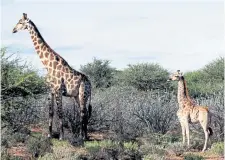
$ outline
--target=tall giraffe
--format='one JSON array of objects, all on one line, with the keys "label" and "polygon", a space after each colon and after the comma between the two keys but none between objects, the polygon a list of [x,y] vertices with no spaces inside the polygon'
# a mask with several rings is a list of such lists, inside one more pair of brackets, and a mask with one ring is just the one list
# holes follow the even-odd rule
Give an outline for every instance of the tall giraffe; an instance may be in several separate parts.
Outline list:
[{"label": "tall giraffe", "polygon": [[22,17],[19,21],[14,28],[12,32],[15,33],[21,30],[28,30],[30,34],[32,40],[36,51],[41,61],[47,70],[47,83],[50,89],[50,92],[48,100],[49,102],[49,132],[48,137],[52,137],[52,127],[54,112],[54,99],[56,100],[57,108],[57,114],[59,118],[59,124],[60,134],[59,139],[62,140],[64,136],[63,125],[62,96],[73,97],[77,103],[80,111],[80,136],[87,140],[87,129],[88,119],[91,115],[91,84],[87,76],[71,68],[69,64],[47,44],[43,37],[42,37],[35,24],[28,18],[25,12]]},{"label": "tall giraffe", "polygon": [[177,114],[179,121],[181,125],[183,140],[183,145],[185,142],[185,134],[187,137],[187,141],[188,147],[190,144],[189,125],[189,123],[200,123],[204,131],[205,137],[205,141],[204,146],[202,150],[203,153],[206,149],[209,136],[211,136],[213,134],[212,129],[208,126],[209,124],[209,112],[208,107],[200,106],[195,105],[189,96],[188,91],[188,89],[184,77],[180,71],[181,70],[176,70],[178,71],[174,73],[170,76],[169,81],[171,80],[174,81],[178,81],[178,91],[177,95],[179,107]]}]

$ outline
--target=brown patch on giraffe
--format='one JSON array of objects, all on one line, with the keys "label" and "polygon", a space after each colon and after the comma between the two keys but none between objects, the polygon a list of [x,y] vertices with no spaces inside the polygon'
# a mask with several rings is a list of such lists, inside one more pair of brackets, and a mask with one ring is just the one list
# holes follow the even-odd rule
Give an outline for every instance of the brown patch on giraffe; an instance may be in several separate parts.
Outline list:
[{"label": "brown patch on giraffe", "polygon": [[32,39],[34,39],[34,36],[31,36]]},{"label": "brown patch on giraffe", "polygon": [[50,67],[48,72],[51,73],[52,71],[52,69]]},{"label": "brown patch on giraffe", "polygon": [[43,40],[42,39],[38,39],[38,43],[41,44],[43,43]]},{"label": "brown patch on giraffe", "polygon": [[54,77],[53,79],[54,83],[57,83],[57,79]]},{"label": "brown patch on giraffe", "polygon": [[57,63],[55,60],[53,63],[53,69],[56,69]]},{"label": "brown patch on giraffe", "polygon": [[42,60],[43,56],[43,52],[41,52],[40,57]]},{"label": "brown patch on giraffe", "polygon": [[69,77],[69,75],[67,73],[65,77],[66,77],[67,80]]},{"label": "brown patch on giraffe", "polygon": [[[43,47],[43,51],[46,51],[46,46],[44,44]],[[47,53],[48,52],[46,52],[46,53]]]},{"label": "brown patch on giraffe", "polygon": [[63,65],[58,65],[57,68],[59,70],[61,70],[62,66]]},{"label": "brown patch on giraffe", "polygon": [[44,60],[43,63],[45,65],[49,64],[48,63],[48,60]]},{"label": "brown patch on giraffe", "polygon": [[63,66],[62,68],[62,72],[65,72],[65,67]]},{"label": "brown patch on giraffe", "polygon": [[52,67],[52,62],[50,62],[49,66]]},{"label": "brown patch on giraffe", "polygon": [[76,76],[74,76],[73,79],[73,80],[77,81],[76,80],[80,78]]},{"label": "brown patch on giraffe", "polygon": [[35,36],[34,41],[37,41],[37,37],[36,38]]},{"label": "brown patch on giraffe", "polygon": [[[50,53],[46,52],[45,53],[45,57],[48,58],[49,54]],[[43,49],[45,51],[46,47]]]},{"label": "brown patch on giraffe", "polygon": [[69,69],[70,68],[66,67],[66,71],[65,72],[69,73]]},{"label": "brown patch on giraffe", "polygon": [[59,73],[58,71],[56,76],[59,78],[60,78],[60,71]]},{"label": "brown patch on giraffe", "polygon": [[35,47],[37,44],[37,42],[34,42]]},{"label": "brown patch on giraffe", "polygon": [[56,71],[54,70],[53,69],[53,74],[51,75],[55,76]]},{"label": "brown patch on giraffe", "polygon": [[74,88],[75,86],[76,85],[71,85],[71,88]]},{"label": "brown patch on giraffe", "polygon": [[[50,55],[50,60],[54,60],[54,56],[52,52]],[[48,51],[49,53],[49,48]]]},{"label": "brown patch on giraffe", "polygon": [[38,50],[39,48],[39,46],[36,46],[35,49]]}]

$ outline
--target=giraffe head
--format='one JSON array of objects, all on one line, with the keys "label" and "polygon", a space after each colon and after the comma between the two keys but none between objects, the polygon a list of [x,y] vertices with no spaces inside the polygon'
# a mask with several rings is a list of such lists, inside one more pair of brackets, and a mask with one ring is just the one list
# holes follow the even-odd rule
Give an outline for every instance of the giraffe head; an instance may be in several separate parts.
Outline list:
[{"label": "giraffe head", "polygon": [[25,14],[24,12],[22,17],[18,22],[15,27],[14,27],[12,32],[15,33],[19,31],[20,30],[24,30],[29,29],[30,22],[29,24],[30,20],[29,17],[28,19],[26,12]]},{"label": "giraffe head", "polygon": [[178,81],[183,77],[183,73],[181,72],[179,71],[181,70],[178,70],[170,76],[168,80],[168,81],[172,81],[170,80],[174,81]]}]

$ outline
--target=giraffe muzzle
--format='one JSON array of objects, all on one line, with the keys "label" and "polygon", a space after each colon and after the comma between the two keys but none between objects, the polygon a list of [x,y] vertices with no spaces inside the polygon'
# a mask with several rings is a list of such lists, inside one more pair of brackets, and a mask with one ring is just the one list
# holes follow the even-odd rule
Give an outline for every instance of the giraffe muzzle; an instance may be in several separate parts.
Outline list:
[{"label": "giraffe muzzle", "polygon": [[15,27],[12,32],[12,33],[16,33],[17,31]]}]

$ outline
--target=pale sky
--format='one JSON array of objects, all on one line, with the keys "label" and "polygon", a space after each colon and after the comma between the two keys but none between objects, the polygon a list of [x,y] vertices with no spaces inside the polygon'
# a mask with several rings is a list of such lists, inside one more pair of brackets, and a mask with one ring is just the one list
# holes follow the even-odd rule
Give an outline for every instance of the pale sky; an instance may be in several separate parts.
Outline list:
[{"label": "pale sky", "polygon": [[179,69],[184,72],[195,70],[201,68],[212,60],[224,55],[225,51],[224,46],[224,6],[223,1],[215,0],[194,0],[181,0],[177,1],[163,0],[132,0],[106,0],[99,1],[57,0],[1,0],[2,4],[1,35],[1,42],[2,46],[9,47],[11,51],[19,51],[19,55],[33,64],[35,68],[43,69],[43,66],[35,52],[29,33],[25,30],[12,35],[12,30],[18,21],[22,17],[22,13],[27,13],[29,18],[35,23],[44,38],[50,46],[66,60],[70,65],[79,70],[80,66],[92,62],[94,57],[101,59],[106,59],[111,61],[111,66],[120,69],[126,68],[128,64],[135,64],[144,62],[157,63],[171,71]]}]

